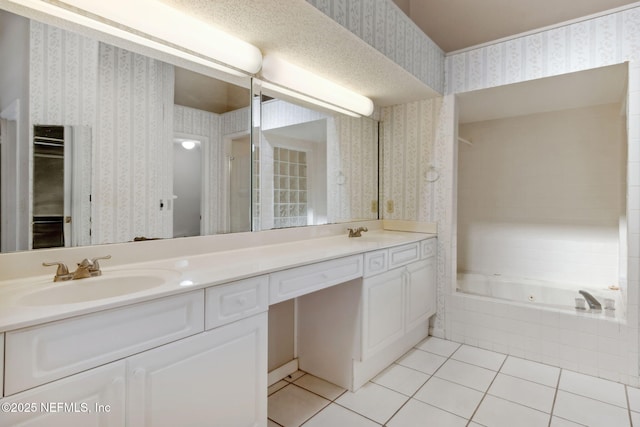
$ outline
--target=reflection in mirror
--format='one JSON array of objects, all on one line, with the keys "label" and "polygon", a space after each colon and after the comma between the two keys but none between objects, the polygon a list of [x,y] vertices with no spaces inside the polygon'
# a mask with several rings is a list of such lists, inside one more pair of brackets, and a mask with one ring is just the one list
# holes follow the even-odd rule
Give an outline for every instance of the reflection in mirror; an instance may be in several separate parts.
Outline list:
[{"label": "reflection in mirror", "polygon": [[[200,74],[69,31],[0,10],[0,56],[13,59],[0,63],[0,219],[0,240],[3,252],[55,245],[80,245],[125,242],[137,237],[158,238],[248,230],[249,224],[237,225],[231,223],[236,214],[231,207],[231,173],[250,179],[249,161],[242,172],[241,162],[231,165],[233,141],[249,134],[250,79],[233,78],[238,85]],[[65,141],[77,130],[86,129],[90,142],[87,146],[90,168],[84,169],[92,200],[81,215],[70,213],[69,231],[59,234],[56,243],[42,243],[40,225],[33,226],[33,215],[44,216],[38,212],[41,196],[51,190],[40,190],[40,167],[43,157],[35,157],[34,132],[39,125],[64,127]],[[189,138],[200,141],[200,164],[184,167],[175,156],[175,138]],[[180,188],[180,179],[190,179],[189,194],[198,193],[199,209]],[[184,220],[173,216],[183,208],[191,214]],[[82,225],[82,232],[74,233],[75,225]],[[250,150],[250,142],[245,138],[245,152]],[[249,218],[249,209],[239,217]],[[237,202],[237,206],[248,205],[248,201]]]},{"label": "reflection in mirror", "polygon": [[33,130],[34,134],[33,145],[33,160],[32,233],[32,249],[85,245],[90,244],[91,228],[91,144],[90,128],[86,126],[52,126],[36,125]]},{"label": "reflection in mirror", "polygon": [[254,225],[257,230],[345,222],[357,220],[377,219],[378,181],[378,123],[370,118],[356,118],[299,105],[289,100],[275,98],[276,94],[267,92],[260,97],[259,109],[260,127],[254,130],[254,139],[258,139],[259,143],[254,150],[255,167],[254,192]]}]

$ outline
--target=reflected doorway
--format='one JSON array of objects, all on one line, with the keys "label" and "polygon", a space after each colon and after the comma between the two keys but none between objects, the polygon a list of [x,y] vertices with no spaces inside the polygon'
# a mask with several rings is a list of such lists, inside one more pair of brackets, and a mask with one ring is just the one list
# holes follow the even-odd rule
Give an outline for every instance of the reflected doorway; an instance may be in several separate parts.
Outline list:
[{"label": "reflected doorway", "polygon": [[174,138],[173,163],[174,170],[173,179],[173,237],[201,236],[202,202],[202,141],[191,138]]}]

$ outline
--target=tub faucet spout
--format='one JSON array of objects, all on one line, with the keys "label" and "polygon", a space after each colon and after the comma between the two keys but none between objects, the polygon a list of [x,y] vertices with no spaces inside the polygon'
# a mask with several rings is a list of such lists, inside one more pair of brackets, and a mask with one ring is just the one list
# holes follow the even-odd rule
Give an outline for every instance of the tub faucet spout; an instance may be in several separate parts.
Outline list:
[{"label": "tub faucet spout", "polygon": [[579,293],[584,297],[588,304],[590,308],[591,309],[600,310],[603,308],[602,307],[599,301],[588,292],[580,289]]}]

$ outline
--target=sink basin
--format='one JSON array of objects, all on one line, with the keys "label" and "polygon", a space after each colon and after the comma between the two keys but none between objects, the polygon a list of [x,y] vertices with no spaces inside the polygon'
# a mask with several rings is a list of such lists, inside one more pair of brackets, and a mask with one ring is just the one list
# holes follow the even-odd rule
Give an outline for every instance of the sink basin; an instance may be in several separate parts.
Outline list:
[{"label": "sink basin", "polygon": [[44,289],[33,292],[21,298],[21,302],[25,305],[36,306],[79,303],[120,296],[136,293],[160,286],[170,280],[179,278],[180,273],[172,270],[124,270],[105,272],[102,276],[91,278],[56,283]]}]

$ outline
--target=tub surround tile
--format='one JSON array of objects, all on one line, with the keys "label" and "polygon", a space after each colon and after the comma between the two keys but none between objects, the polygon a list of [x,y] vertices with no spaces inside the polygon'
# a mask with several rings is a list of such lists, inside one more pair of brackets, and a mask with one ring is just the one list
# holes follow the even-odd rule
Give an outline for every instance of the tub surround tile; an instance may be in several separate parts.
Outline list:
[{"label": "tub surround tile", "polygon": [[445,357],[450,357],[461,345],[461,344],[431,336],[426,339],[417,345],[415,347],[421,350],[436,354]]},{"label": "tub surround tile", "polygon": [[550,415],[546,413],[505,400],[492,396],[487,395],[483,400],[473,418],[473,421],[486,426],[499,427],[510,427],[517,425],[520,427],[548,427]]},{"label": "tub surround tile", "polygon": [[494,371],[480,367],[451,359],[449,359],[435,374],[436,377],[456,383],[482,392],[486,391],[496,375]]},{"label": "tub surround tile", "polygon": [[507,355],[497,353],[479,348],[466,345],[462,345],[450,358],[460,361],[496,371],[499,370]]},{"label": "tub surround tile", "polygon": [[483,393],[473,389],[441,379],[433,376],[413,397],[416,399],[452,413],[467,419],[471,417],[483,397]]},{"label": "tub surround tile", "polygon": [[377,422],[383,424],[410,398],[399,393],[373,383],[368,383],[354,393],[350,392],[346,392],[334,402]]},{"label": "tub surround tile", "polygon": [[567,370],[563,370],[561,374],[560,380],[558,388],[572,393],[624,408],[627,408],[627,399],[624,385],[619,383],[590,376]]},{"label": "tub surround tile", "polygon": [[297,386],[290,384],[268,397],[268,417],[279,424],[289,427],[297,427],[313,416],[330,403],[330,401]]},{"label": "tub surround tile", "polygon": [[511,356],[508,356],[500,371],[500,372],[511,376],[516,377],[541,384],[551,387],[556,387],[558,383],[558,379],[560,374],[560,368]]},{"label": "tub surround tile", "polygon": [[404,427],[427,426],[433,425],[434,426],[463,427],[467,425],[467,420],[435,407],[416,400],[412,399],[398,411],[386,425],[389,427]]},{"label": "tub surround tile", "polygon": [[556,390],[555,387],[550,387],[529,381],[499,373],[488,390],[488,394],[526,406],[543,412],[550,413],[551,411]]},{"label": "tub surround tile", "polygon": [[372,382],[388,388],[408,396],[412,396],[429,378],[429,375],[401,365],[393,364],[382,372],[372,380]]},{"label": "tub surround tile", "polygon": [[594,426],[612,426],[621,427],[630,425],[629,418],[629,412],[627,409],[612,405],[596,400],[581,396],[561,390],[559,390],[557,394],[554,406],[554,415],[566,419],[585,425]]}]

